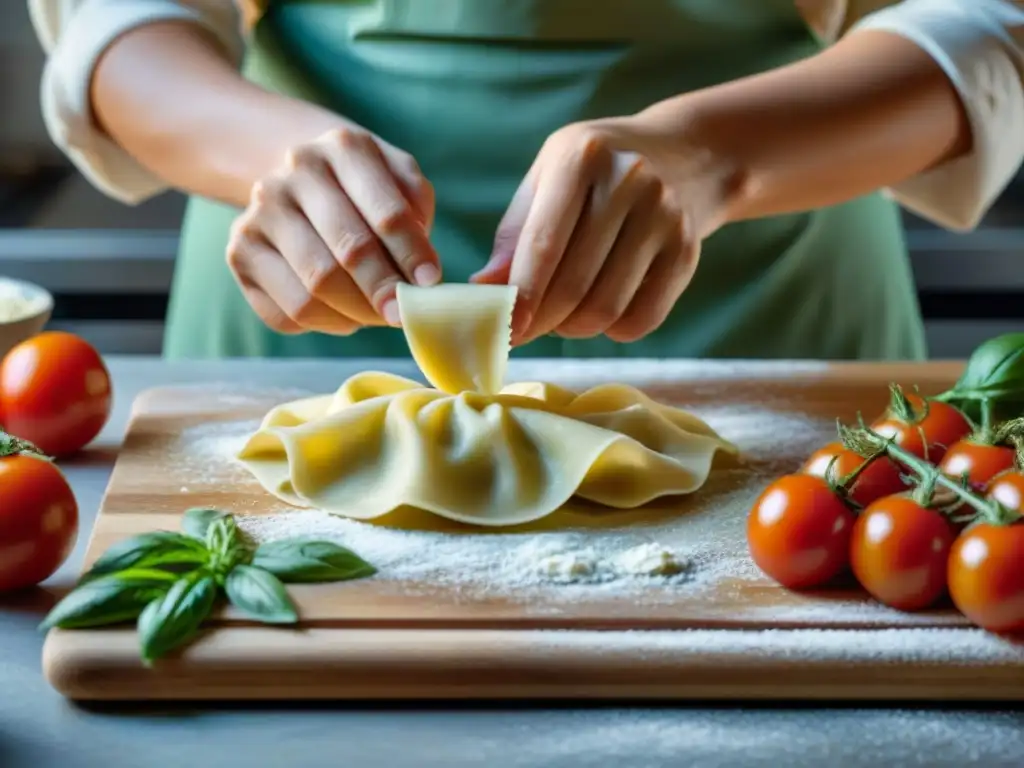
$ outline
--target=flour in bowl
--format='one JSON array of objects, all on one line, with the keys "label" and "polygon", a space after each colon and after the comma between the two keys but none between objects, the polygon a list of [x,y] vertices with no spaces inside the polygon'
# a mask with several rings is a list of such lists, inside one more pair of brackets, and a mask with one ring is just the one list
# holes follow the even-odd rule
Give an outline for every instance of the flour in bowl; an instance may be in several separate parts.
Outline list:
[{"label": "flour in bowl", "polygon": [[41,311],[46,303],[45,296],[30,293],[17,283],[0,279],[0,323],[10,323],[29,317]]}]

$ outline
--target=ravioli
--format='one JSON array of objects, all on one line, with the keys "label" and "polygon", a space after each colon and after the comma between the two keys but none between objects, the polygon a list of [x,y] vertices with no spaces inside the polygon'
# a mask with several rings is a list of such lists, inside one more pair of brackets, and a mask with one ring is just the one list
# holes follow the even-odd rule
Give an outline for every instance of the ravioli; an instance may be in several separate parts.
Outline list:
[{"label": "ravioli", "polygon": [[411,353],[430,386],[388,373],[366,372],[351,377],[333,394],[302,399],[273,408],[237,456],[267,491],[292,506],[311,507],[355,519],[372,520],[408,505],[462,523],[494,527],[526,524],[553,513],[573,497],[617,509],[632,509],[662,496],[694,493],[706,482],[717,452],[736,454],[737,449],[694,415],[656,402],[629,385],[605,384],[577,393],[543,381],[503,385],[510,346],[510,325],[516,294],[515,287],[450,284],[432,287],[399,286],[398,299],[403,328]]}]

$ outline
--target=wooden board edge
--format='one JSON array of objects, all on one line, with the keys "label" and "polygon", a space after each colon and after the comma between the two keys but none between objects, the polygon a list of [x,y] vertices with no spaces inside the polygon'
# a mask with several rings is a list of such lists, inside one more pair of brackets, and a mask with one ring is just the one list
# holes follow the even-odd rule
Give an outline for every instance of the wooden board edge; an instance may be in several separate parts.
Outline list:
[{"label": "wooden board edge", "polygon": [[182,391],[188,389],[188,387],[179,385],[159,385],[141,390],[136,394],[132,401],[129,412],[129,422],[139,414],[151,408],[154,401],[158,401],[162,398],[166,398],[178,394]]},{"label": "wooden board edge", "polygon": [[140,662],[133,630],[52,630],[43,646],[43,670],[48,683],[67,698],[80,701],[275,701],[320,700],[348,701],[544,699],[548,700],[891,701],[1024,701],[1024,660],[1005,654],[959,664],[949,658],[909,659],[896,649],[886,650],[886,639],[818,658],[777,644],[786,630],[773,631],[776,653],[716,649],[714,643],[664,645],[665,632],[550,632],[522,630],[284,630],[277,628],[241,628],[207,633],[181,655],[146,669]]}]

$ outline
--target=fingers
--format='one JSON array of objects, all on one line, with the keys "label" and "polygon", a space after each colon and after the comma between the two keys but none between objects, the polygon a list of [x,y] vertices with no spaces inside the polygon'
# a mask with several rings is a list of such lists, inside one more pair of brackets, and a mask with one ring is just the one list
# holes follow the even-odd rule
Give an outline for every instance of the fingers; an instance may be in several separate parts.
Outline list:
[{"label": "fingers", "polygon": [[283,168],[254,186],[249,205],[238,221],[228,251],[229,264],[251,305],[270,326],[287,333],[314,330],[330,333],[349,333],[363,325],[399,324],[395,287],[403,280],[432,285],[441,279],[440,267],[427,235],[434,216],[434,192],[410,156],[362,131],[345,128],[290,151]]},{"label": "fingers", "polygon": [[488,284],[504,284],[509,282],[515,249],[534,198],[534,174],[532,170],[518,187],[508,208],[502,218],[497,228],[491,256],[487,264],[470,278],[470,282]]},{"label": "fingers", "polygon": [[409,201],[427,233],[431,232],[435,211],[435,194],[432,186],[422,173],[418,164],[412,156],[379,139],[377,142],[390,171],[399,184],[404,195]]},{"label": "fingers", "polygon": [[[603,183],[595,184],[591,189],[581,218],[529,329],[527,338],[531,340],[551,332],[577,311],[590,294],[618,240],[622,239],[622,227],[629,215],[633,220],[629,246],[636,249],[650,233],[650,225],[657,214],[661,188],[655,179],[642,176],[637,156],[617,154],[611,158],[610,171]],[[620,256],[626,269],[635,267],[632,251]]]},{"label": "fingers", "polygon": [[621,343],[637,341],[655,330],[663,324],[677,301],[692,279],[699,261],[700,243],[683,229],[677,228],[654,260],[641,285],[633,296],[627,309],[605,333],[610,338]]},{"label": "fingers", "polygon": [[626,220],[599,274],[586,295],[556,329],[558,334],[567,338],[588,338],[603,334],[617,322],[628,309],[659,252],[665,248],[673,222],[661,214],[651,196],[657,192],[656,188],[640,199]]},{"label": "fingers", "polygon": [[267,326],[281,333],[291,334],[312,330],[337,335],[349,335],[359,327],[358,323],[342,315],[311,296],[291,267],[266,239],[252,228],[244,226],[235,229],[228,251],[229,264],[248,302]]},{"label": "fingers", "polygon": [[519,344],[527,335],[533,318],[539,309],[545,293],[566,250],[585,203],[590,182],[588,175],[590,161],[586,152],[582,151],[569,159],[564,166],[551,168],[549,172],[540,171],[537,176],[536,189],[516,244],[509,274],[509,283],[519,287],[513,323],[513,340]]},{"label": "fingers", "polygon": [[[292,197],[298,209],[269,215],[265,225],[269,239],[292,266],[310,293],[331,307],[366,325],[379,325],[386,316],[388,301],[394,299],[395,287],[402,278],[385,251],[383,246],[344,193],[324,160],[320,157],[318,167],[315,160],[307,160],[293,172]],[[297,215],[307,222],[308,226],[291,222]]]},{"label": "fingers", "polygon": [[[384,157],[372,136],[359,131],[341,130],[324,139],[325,156],[341,186],[366,223],[383,244],[400,274],[408,281],[422,285],[432,285],[440,280],[440,268],[437,256],[429,241],[423,220],[424,213],[410,202],[399,183],[392,174]],[[377,294],[386,292],[389,288],[386,282],[373,285],[368,296],[372,302]]]}]

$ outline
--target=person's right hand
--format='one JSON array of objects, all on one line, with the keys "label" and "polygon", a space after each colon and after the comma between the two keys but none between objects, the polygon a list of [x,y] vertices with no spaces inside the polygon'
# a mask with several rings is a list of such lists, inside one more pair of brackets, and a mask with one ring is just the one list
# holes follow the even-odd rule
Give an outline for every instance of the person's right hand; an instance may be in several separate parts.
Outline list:
[{"label": "person's right hand", "polygon": [[399,324],[395,285],[402,281],[425,285],[440,282],[440,263],[428,237],[434,214],[434,191],[411,156],[363,130],[349,127],[332,130],[314,141],[291,149],[283,166],[253,186],[249,205],[233,225],[227,252],[227,261],[249,304],[271,329],[288,334],[316,331],[336,335],[349,335],[365,325]]}]

